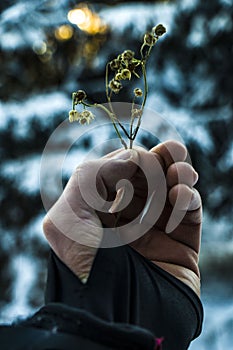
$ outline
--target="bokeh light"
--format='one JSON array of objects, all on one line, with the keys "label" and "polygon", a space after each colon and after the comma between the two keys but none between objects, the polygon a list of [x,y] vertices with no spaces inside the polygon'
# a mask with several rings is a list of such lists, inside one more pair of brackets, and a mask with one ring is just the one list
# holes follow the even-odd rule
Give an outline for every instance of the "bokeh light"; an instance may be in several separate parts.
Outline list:
[{"label": "bokeh light", "polygon": [[73,29],[70,25],[62,25],[56,28],[54,33],[57,40],[63,41],[71,39],[71,38],[73,35],[74,30]]},{"label": "bokeh light", "polygon": [[99,15],[94,12],[85,4],[80,4],[79,6],[69,11],[67,16],[70,23],[77,25],[79,29],[80,29],[91,35],[94,35],[99,33],[102,34],[106,32],[107,30],[107,26],[102,20],[99,16]]},{"label": "bokeh light", "polygon": [[47,49],[47,44],[43,41],[38,41],[40,42],[35,42],[33,46],[33,51],[38,55],[42,55],[46,53]]},{"label": "bokeh light", "polygon": [[68,15],[68,19],[72,24],[81,25],[85,23],[88,19],[87,12],[87,8],[83,9],[74,9],[69,11]]}]

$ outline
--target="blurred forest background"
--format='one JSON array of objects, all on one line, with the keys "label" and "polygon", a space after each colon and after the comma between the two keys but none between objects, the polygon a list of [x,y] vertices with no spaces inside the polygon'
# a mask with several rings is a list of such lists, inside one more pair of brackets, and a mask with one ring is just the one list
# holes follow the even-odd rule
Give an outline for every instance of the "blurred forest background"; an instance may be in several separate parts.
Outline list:
[{"label": "blurred forest background", "polygon": [[[105,101],[104,75],[106,62],[126,49],[133,49],[136,53],[140,47],[144,32],[156,24],[163,23],[167,29],[167,33],[154,49],[149,61],[149,94],[147,106],[154,109],[172,123],[187,145],[193,163],[200,176],[198,188],[202,196],[204,207],[204,221],[201,259],[202,285],[202,298],[205,310],[205,321],[202,336],[191,345],[192,350],[212,349],[231,349],[233,342],[233,195],[233,180],[232,49],[232,32],[233,6],[231,0],[137,1],[92,1],[87,3],[65,0],[35,0],[31,1],[3,0],[0,4],[0,203],[1,222],[0,227],[0,322],[11,322],[15,317],[29,315],[43,304],[43,290],[45,283],[48,246],[43,237],[41,226],[44,210],[41,200],[39,179],[41,155],[48,139],[56,127],[68,117],[68,112],[71,108],[71,92],[81,88],[87,91],[90,99],[101,102]],[[87,152],[105,136],[89,134],[83,137],[75,149],[73,162],[64,174],[64,183],[81,158]],[[61,149],[66,146],[69,135],[65,133],[56,143]],[[146,147],[152,147],[154,140],[142,135],[140,142]],[[119,95],[122,101],[130,101],[130,96],[126,93]],[[77,9],[76,16],[69,11]]]}]

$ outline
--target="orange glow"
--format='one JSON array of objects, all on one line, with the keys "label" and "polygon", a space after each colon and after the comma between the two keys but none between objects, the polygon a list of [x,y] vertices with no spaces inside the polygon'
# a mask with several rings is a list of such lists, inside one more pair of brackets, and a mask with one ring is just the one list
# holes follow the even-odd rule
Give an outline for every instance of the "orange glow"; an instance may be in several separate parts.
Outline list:
[{"label": "orange glow", "polygon": [[56,28],[55,33],[56,40],[57,39],[62,41],[69,40],[73,35],[73,28],[69,25],[61,25],[60,27]]},{"label": "orange glow", "polygon": [[78,7],[69,11],[68,15],[68,19],[72,24],[76,24],[81,30],[86,32],[89,34],[94,35],[98,33],[105,33],[107,30],[107,25],[105,25],[101,19],[97,14],[93,12],[84,4],[83,4]]}]

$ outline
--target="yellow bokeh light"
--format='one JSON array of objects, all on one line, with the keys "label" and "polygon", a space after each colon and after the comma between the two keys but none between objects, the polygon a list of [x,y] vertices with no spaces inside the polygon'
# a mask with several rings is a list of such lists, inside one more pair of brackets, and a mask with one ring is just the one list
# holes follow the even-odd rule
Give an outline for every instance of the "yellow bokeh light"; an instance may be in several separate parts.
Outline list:
[{"label": "yellow bokeh light", "polygon": [[68,19],[72,24],[81,25],[86,22],[87,18],[85,11],[86,8],[82,9],[74,9],[69,11],[68,15]]},{"label": "yellow bokeh light", "polygon": [[62,41],[69,40],[73,35],[73,28],[69,25],[61,25],[60,27],[56,28],[55,33],[56,40],[57,39]]},{"label": "yellow bokeh light", "polygon": [[83,5],[78,8],[69,11],[68,16],[68,20],[72,23],[77,25],[81,30],[86,32],[89,34],[94,35],[98,33],[104,33],[107,31],[107,27],[102,21],[100,17],[95,13],[90,10],[87,6],[83,4]]}]

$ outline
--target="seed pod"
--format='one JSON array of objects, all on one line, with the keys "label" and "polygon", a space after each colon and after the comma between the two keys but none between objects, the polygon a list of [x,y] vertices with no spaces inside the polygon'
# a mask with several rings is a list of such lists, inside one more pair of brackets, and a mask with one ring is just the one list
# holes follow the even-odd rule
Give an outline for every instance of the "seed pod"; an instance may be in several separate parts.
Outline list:
[{"label": "seed pod", "polygon": [[118,70],[120,68],[121,64],[120,60],[118,58],[116,59],[115,59],[110,62],[110,66],[111,70]]},{"label": "seed pod", "polygon": [[166,34],[166,28],[161,24],[156,25],[158,26],[153,27],[152,32],[157,36],[162,36],[165,32]]},{"label": "seed pod", "polygon": [[82,102],[86,97],[86,95],[85,91],[81,90],[77,90],[79,91],[73,93],[73,100],[75,105]]},{"label": "seed pod", "polygon": [[123,69],[121,72],[121,76],[123,80],[129,79],[130,81],[131,77],[131,73],[129,69]]},{"label": "seed pod", "polygon": [[140,97],[143,96],[143,91],[139,88],[135,88],[134,90],[134,94],[136,97]]},{"label": "seed pod", "polygon": [[119,81],[122,80],[122,76],[121,73],[117,73],[115,76],[115,80]]},{"label": "seed pod", "polygon": [[127,61],[131,60],[134,56],[134,52],[130,50],[125,50],[122,54],[121,56],[123,61],[127,60],[125,61]]},{"label": "seed pod", "polygon": [[112,79],[109,84],[109,88],[115,93],[118,93],[122,87],[122,84],[118,81],[114,79]]},{"label": "seed pod", "polygon": [[151,33],[146,33],[144,36],[144,44],[148,46],[151,46],[155,45],[155,44],[157,40]]}]

